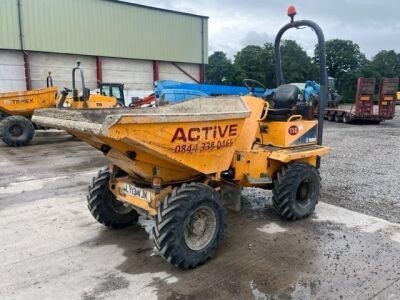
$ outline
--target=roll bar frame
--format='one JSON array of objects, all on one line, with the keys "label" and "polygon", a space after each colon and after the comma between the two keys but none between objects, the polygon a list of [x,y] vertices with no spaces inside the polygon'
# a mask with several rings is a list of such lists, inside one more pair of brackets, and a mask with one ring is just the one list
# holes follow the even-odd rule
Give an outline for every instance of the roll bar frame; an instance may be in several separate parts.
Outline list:
[{"label": "roll bar frame", "polygon": [[318,145],[322,145],[323,130],[324,112],[325,106],[327,102],[328,96],[328,78],[326,70],[326,53],[325,40],[324,35],[322,30],[318,24],[309,20],[305,20],[293,21],[293,18],[292,21],[281,28],[278,33],[275,39],[274,47],[275,59],[275,67],[277,86],[284,84],[285,82],[282,70],[280,46],[282,35],[288,30],[292,28],[297,28],[298,30],[300,26],[305,26],[313,29],[317,36],[318,40],[318,47],[320,85],[320,91],[318,109],[318,126],[317,141]]},{"label": "roll bar frame", "polygon": [[[318,24],[310,20],[304,20],[294,21],[294,13],[291,16],[291,22],[283,26],[279,31],[275,39],[274,47],[275,63],[275,68],[277,87],[285,83],[285,82],[282,70],[281,54],[280,49],[281,38],[286,31],[292,28],[300,29],[300,26],[305,26],[313,29],[318,39],[319,74],[320,80],[320,92],[318,106],[318,120],[317,143],[318,145],[322,145],[323,134],[324,114],[325,106],[328,100],[328,78],[326,68],[326,51],[324,33]],[[316,167],[320,168],[320,156],[317,157]]]},{"label": "roll bar frame", "polygon": [[88,107],[87,103],[88,97],[88,95],[85,84],[84,73],[82,69],[80,67],[81,62],[79,61],[77,61],[77,66],[73,68],[72,73],[72,89],[73,99],[74,101],[78,101],[79,99],[78,89],[76,87],[76,80],[75,82],[76,77],[75,75],[77,70],[79,70],[81,81],[82,90],[83,100],[83,107],[86,108]]}]

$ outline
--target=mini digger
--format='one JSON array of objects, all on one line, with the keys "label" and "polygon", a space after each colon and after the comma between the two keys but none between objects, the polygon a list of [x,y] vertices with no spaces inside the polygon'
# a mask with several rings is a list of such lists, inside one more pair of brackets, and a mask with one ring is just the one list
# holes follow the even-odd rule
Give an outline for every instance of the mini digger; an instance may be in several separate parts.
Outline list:
[{"label": "mini digger", "polygon": [[[325,66],[325,46],[323,33],[318,25],[310,20],[294,21],[291,13],[292,21],[280,30],[275,41],[276,71],[278,87],[271,102],[252,96],[202,97],[171,105],[131,110],[71,110],[47,109],[34,111],[33,121],[42,126],[64,129],[102,152],[111,162],[108,168],[100,170],[90,185],[87,199],[90,212],[97,221],[110,228],[123,228],[136,222],[139,215],[154,219],[155,224],[152,236],[155,245],[162,257],[172,264],[183,269],[192,268],[203,263],[213,256],[223,236],[224,226],[224,215],[223,202],[237,203],[242,187],[256,187],[273,190],[273,206],[281,217],[288,220],[307,218],[314,210],[320,196],[320,176],[318,170],[321,157],[328,154],[329,148],[322,145],[323,111],[327,96],[327,76]],[[318,119],[314,119],[313,108],[299,100],[297,87],[283,83],[280,55],[280,42],[284,31],[301,26],[311,27],[318,35],[321,93]]]},{"label": "mini digger", "polygon": [[[35,109],[44,108],[57,107],[61,108],[68,107],[80,109],[83,108],[94,108],[113,107],[117,106],[117,101],[115,97],[111,97],[94,94],[90,94],[90,90],[85,87],[84,73],[80,67],[80,63],[78,60],[77,67],[73,68],[72,75],[72,92],[69,88],[64,88],[59,95],[57,91],[57,87],[53,87],[53,81],[50,71],[46,81],[48,88],[18,92],[0,93],[0,136],[4,143],[10,146],[15,147],[25,146],[30,143],[34,135],[35,129],[46,129],[46,127],[41,127],[30,120]],[[82,90],[80,94],[76,87],[75,74],[78,70],[80,73]],[[73,93],[72,97],[68,97],[69,92]]]}]

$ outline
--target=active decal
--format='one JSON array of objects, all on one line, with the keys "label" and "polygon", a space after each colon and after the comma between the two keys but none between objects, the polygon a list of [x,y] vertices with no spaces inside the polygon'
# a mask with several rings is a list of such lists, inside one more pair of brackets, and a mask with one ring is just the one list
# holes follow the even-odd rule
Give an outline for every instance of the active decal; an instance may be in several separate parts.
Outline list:
[{"label": "active decal", "polygon": [[171,140],[171,144],[178,144],[172,149],[176,153],[191,153],[208,151],[217,150],[230,147],[233,145],[234,137],[238,136],[238,124],[228,124],[226,125],[218,125],[212,126],[184,128],[180,127],[176,128]]}]

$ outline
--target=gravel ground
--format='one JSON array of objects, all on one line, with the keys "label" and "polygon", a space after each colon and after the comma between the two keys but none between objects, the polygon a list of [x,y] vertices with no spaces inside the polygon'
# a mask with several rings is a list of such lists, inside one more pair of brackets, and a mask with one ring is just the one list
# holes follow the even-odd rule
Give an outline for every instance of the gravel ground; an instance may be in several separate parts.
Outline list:
[{"label": "gravel ground", "polygon": [[322,201],[344,207],[355,211],[380,217],[393,222],[400,223],[400,198],[398,189],[400,185],[400,156],[398,150],[400,146],[400,116],[393,120],[377,125],[361,125],[336,123],[325,121],[324,143],[331,148],[331,154],[323,159],[321,167],[322,187]]},{"label": "gravel ground", "polygon": [[[400,125],[398,119],[379,126],[348,125],[332,123],[326,123],[325,143],[333,148],[331,155],[323,160],[321,175],[324,180],[321,201],[312,217],[296,222],[283,222],[271,210],[271,192],[258,189],[244,189],[243,194],[243,209],[240,213],[230,212],[226,215],[225,236],[214,258],[209,262],[191,271],[182,271],[164,262],[154,250],[146,232],[137,225],[117,231],[108,230],[94,220],[87,209],[85,200],[88,185],[99,168],[107,163],[98,151],[62,132],[39,132],[30,146],[19,149],[7,147],[0,143],[0,229],[2,241],[0,245],[0,299],[54,299],[56,294],[58,299],[290,299],[400,299],[400,238],[399,207],[395,191],[399,182],[396,177],[399,166],[394,146]],[[148,232],[152,222],[141,219],[141,224]]]},{"label": "gravel ground", "polygon": [[[392,222],[400,223],[400,198],[398,190],[400,186],[400,156],[396,150],[400,148],[400,116],[393,120],[377,125],[345,124],[325,121],[324,134],[324,144],[332,148],[329,156],[323,158],[320,170],[322,181],[321,201],[385,219]],[[243,205],[250,210],[270,209],[272,192],[254,188],[249,188],[243,190]]]}]

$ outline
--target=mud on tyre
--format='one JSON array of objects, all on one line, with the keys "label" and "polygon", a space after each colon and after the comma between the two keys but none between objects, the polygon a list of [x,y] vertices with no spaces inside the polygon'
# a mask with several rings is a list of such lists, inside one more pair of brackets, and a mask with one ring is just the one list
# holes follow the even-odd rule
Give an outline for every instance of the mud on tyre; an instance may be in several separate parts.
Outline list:
[{"label": "mud on tyre", "polygon": [[99,171],[96,177],[94,177],[92,183],[89,187],[89,193],[87,197],[89,211],[98,222],[110,228],[117,229],[129,226],[136,222],[138,218],[138,213],[131,207],[116,199],[115,195],[110,191],[109,186],[110,174],[108,169],[104,169]]},{"label": "mud on tyre", "polygon": [[320,178],[318,170],[314,167],[305,163],[294,163],[283,167],[274,180],[273,195],[273,206],[281,218],[289,220],[296,220],[308,217],[315,209],[315,207],[318,202],[320,191]]},{"label": "mud on tyre", "polygon": [[3,119],[0,123],[0,136],[4,143],[12,147],[17,147],[24,146],[28,144],[32,141],[34,134],[34,127],[32,122],[28,118],[21,116],[10,116]]},{"label": "mud on tyre", "polygon": [[183,269],[193,268],[203,263],[213,256],[223,236],[224,224],[224,213],[219,194],[207,185],[195,183],[190,183],[174,189],[170,195],[159,205],[156,220],[156,224],[153,230],[153,240],[162,257],[172,264]]}]

